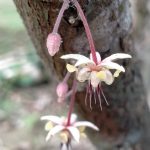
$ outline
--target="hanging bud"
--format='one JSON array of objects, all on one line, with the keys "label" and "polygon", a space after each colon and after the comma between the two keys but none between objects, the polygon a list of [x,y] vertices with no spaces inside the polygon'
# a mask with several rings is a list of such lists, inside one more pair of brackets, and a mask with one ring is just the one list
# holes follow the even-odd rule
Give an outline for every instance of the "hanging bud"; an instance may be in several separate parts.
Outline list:
[{"label": "hanging bud", "polygon": [[53,56],[58,52],[62,41],[61,40],[61,36],[57,33],[50,33],[47,38],[47,43],[46,43],[48,50],[48,51],[51,56]]},{"label": "hanging bud", "polygon": [[60,104],[63,100],[64,101],[65,98],[68,91],[68,86],[66,82],[62,82],[60,83],[59,83],[56,89],[56,92],[58,97],[58,101]]}]

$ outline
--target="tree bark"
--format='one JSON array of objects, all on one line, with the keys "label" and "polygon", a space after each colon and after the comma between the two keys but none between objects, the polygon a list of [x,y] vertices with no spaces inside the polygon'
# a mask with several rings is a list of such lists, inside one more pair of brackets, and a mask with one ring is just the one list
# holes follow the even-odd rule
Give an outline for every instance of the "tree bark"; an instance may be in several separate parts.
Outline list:
[{"label": "tree bark", "polygon": [[[84,101],[85,97],[85,88],[82,92],[78,92],[77,96],[78,110],[87,119],[99,126],[101,133],[93,138],[93,133],[89,133],[92,142],[96,145],[98,149],[106,150],[110,149],[115,150],[149,150],[150,145],[149,120],[149,112],[142,79],[140,71],[140,65],[133,44],[132,38],[131,36],[132,18],[130,14],[130,3],[126,0],[79,0],[79,1],[83,8],[87,17],[94,39],[97,50],[101,53],[103,59],[104,58],[114,53],[121,52],[130,54],[133,56],[132,60],[125,60],[120,62],[126,67],[126,73],[117,78],[113,85],[109,86],[102,85],[105,94],[109,102],[110,106],[108,108],[103,101],[103,111],[100,110],[99,106],[92,103],[92,111],[86,106]],[[38,53],[48,68],[50,68],[55,71],[59,78],[62,78],[66,72],[64,69],[66,63],[60,59],[60,56],[67,53],[81,53],[89,56],[89,47],[82,23],[79,18],[75,8],[71,7],[67,10],[65,12],[59,31],[63,39],[63,42],[59,53],[52,57],[50,57],[46,48],[45,43],[48,33],[51,32],[55,21],[62,3],[57,0],[14,0],[15,3],[21,16]],[[70,18],[74,18],[74,22],[70,22]]]}]

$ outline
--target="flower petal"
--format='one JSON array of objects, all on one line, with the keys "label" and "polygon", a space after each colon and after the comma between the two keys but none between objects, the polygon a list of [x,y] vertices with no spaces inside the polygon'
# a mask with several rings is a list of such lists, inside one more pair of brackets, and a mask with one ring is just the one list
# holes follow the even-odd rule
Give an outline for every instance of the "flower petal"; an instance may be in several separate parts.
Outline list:
[{"label": "flower petal", "polygon": [[113,76],[116,77],[118,77],[121,71],[120,70],[116,70]]},{"label": "flower petal", "polygon": [[41,120],[47,120],[52,122],[56,124],[61,124],[62,123],[62,119],[60,117],[56,116],[43,116],[42,115]]},{"label": "flower petal", "polygon": [[56,126],[49,131],[46,137],[46,141],[47,141],[53,136],[61,131],[65,129],[65,127],[63,126],[58,125]]},{"label": "flower petal", "polygon": [[48,121],[45,125],[45,129],[46,131],[50,131],[53,127],[53,123],[50,121]]},{"label": "flower petal", "polygon": [[104,81],[107,85],[111,85],[112,84],[114,80],[114,76],[112,74],[109,70],[104,71],[106,72],[106,79]]},{"label": "flower petal", "polygon": [[81,65],[90,64],[95,64],[93,61],[88,58],[86,59],[82,59],[78,60],[75,64],[76,67]]},{"label": "flower petal", "polygon": [[[101,58],[100,53],[96,52],[96,55],[98,63],[102,62],[101,61]],[[90,54],[90,59],[94,61],[91,53]]]},{"label": "flower petal", "polygon": [[99,131],[99,128],[97,126],[90,122],[86,121],[82,121],[74,123],[74,126],[77,127],[86,126],[84,127],[89,127],[95,130]]},{"label": "flower petal", "polygon": [[77,120],[77,115],[76,114],[72,114],[71,117],[70,123],[72,124],[73,123]]},{"label": "flower petal", "polygon": [[100,71],[96,73],[96,76],[102,81],[106,79],[106,72],[104,71]]},{"label": "flower petal", "polygon": [[75,66],[68,64],[67,63],[66,67],[68,71],[68,72],[72,73],[78,70],[77,69]]},{"label": "flower petal", "polygon": [[90,75],[90,69],[86,67],[81,68],[83,69],[78,69],[77,73],[76,74],[77,80],[80,82],[84,82],[89,79]]},{"label": "flower petal", "polygon": [[83,55],[77,54],[67,54],[69,55],[64,55],[60,57],[63,59],[73,59],[77,60],[76,64],[75,65],[76,67],[82,65],[83,64],[92,63],[93,65],[94,62],[88,58]]},{"label": "flower petal", "polygon": [[111,85],[113,83],[114,79],[113,75],[112,74],[109,70],[105,70],[98,72],[96,75],[100,80],[105,82],[106,84]]},{"label": "flower petal", "polygon": [[80,133],[78,129],[74,127],[70,127],[72,126],[68,127],[67,128],[73,137],[78,143],[80,138]]},{"label": "flower petal", "polygon": [[79,126],[78,128],[80,132],[80,134],[84,132],[86,128],[85,126]]},{"label": "flower petal", "polygon": [[68,55],[64,55],[59,58],[64,59],[69,59],[82,60],[83,59],[88,60],[90,59],[86,57],[86,56],[78,54],[66,54]]},{"label": "flower petal", "polygon": [[97,72],[96,71],[92,71],[90,75],[90,78],[91,84],[94,88],[98,88],[97,87],[100,82],[100,79],[96,76]]},{"label": "flower petal", "polygon": [[70,132],[67,130],[65,130],[60,133],[61,140],[63,143],[67,143],[69,138],[70,138]]},{"label": "flower petal", "polygon": [[125,72],[125,71],[124,67],[116,63],[109,61],[111,62],[107,61],[109,62],[102,62],[101,65],[103,67],[105,67],[109,69],[113,69],[120,70],[120,71]]},{"label": "flower petal", "polygon": [[113,61],[119,59],[132,58],[132,56],[128,54],[122,53],[115,53],[117,54],[112,54],[112,55],[104,59],[102,62],[111,61]]}]

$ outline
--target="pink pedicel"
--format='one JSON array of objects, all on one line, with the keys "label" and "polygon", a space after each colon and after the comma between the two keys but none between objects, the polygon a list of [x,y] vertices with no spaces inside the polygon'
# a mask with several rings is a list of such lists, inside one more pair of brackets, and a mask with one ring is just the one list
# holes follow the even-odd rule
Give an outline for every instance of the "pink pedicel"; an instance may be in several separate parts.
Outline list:
[{"label": "pink pedicel", "polygon": [[62,42],[61,36],[57,33],[50,33],[47,38],[47,43],[46,43],[48,50],[49,54],[52,56],[54,56],[59,50],[60,46]]}]

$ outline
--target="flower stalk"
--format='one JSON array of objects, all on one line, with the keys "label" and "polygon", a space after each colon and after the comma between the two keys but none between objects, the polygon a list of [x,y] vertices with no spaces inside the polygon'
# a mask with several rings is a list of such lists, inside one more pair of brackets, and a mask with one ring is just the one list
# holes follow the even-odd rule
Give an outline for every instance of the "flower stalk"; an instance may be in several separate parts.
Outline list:
[{"label": "flower stalk", "polygon": [[71,74],[72,73],[68,72],[67,73],[64,78],[62,82],[66,83],[68,80]]},{"label": "flower stalk", "polygon": [[65,11],[69,6],[69,0],[64,0],[63,4],[61,8],[57,18],[52,32],[55,33],[57,33],[60,25],[61,20]]},{"label": "flower stalk", "polygon": [[67,122],[66,126],[69,126],[70,125],[71,115],[73,111],[75,100],[75,96],[77,87],[77,83],[76,79],[74,79],[72,88],[72,92],[70,104],[68,113]]},{"label": "flower stalk", "polygon": [[96,65],[98,63],[97,60],[96,52],[93,38],[88,24],[87,20],[81,7],[77,0],[70,0],[73,2],[77,9],[79,13],[81,19],[83,23],[87,36],[89,43],[92,56],[93,59]]}]

